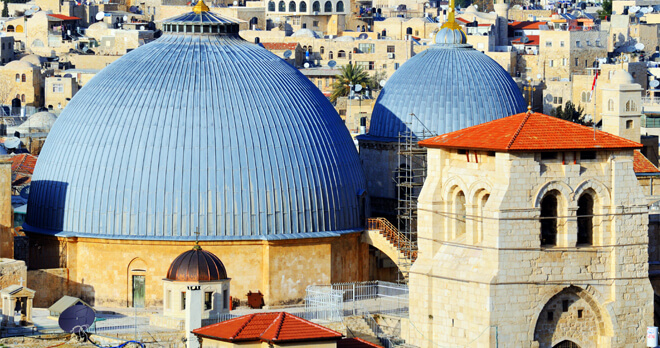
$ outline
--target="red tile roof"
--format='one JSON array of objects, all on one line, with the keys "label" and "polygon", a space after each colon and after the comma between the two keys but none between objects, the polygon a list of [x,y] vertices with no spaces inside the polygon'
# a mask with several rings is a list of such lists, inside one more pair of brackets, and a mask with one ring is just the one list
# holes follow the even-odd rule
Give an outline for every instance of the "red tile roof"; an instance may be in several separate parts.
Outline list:
[{"label": "red tile roof", "polygon": [[77,17],[73,17],[59,14],[48,14],[49,17],[51,17],[59,19],[64,21],[71,20],[77,20],[81,19]]},{"label": "red tile roof", "polygon": [[344,339],[337,342],[337,348],[382,348],[382,346],[371,343],[360,338],[351,338],[347,339]]},{"label": "red tile roof", "polygon": [[298,45],[298,43],[294,43],[274,42],[266,42],[262,43],[263,47],[267,49],[268,50],[295,50]]},{"label": "red tile roof", "polygon": [[456,18],[456,20],[461,22],[465,24],[467,23],[471,23],[471,21],[466,20],[462,18]]},{"label": "red tile roof", "polygon": [[527,45],[538,46],[540,42],[539,35],[527,35],[526,37],[529,39],[528,42],[524,43],[521,41],[522,37],[512,40],[512,43],[515,44],[523,44]]},{"label": "red tile roof", "polygon": [[660,173],[660,169],[654,165],[651,161],[638,150],[634,150],[634,155],[633,168],[635,173]]},{"label": "red tile roof", "polygon": [[18,154],[11,157],[12,165],[12,186],[18,186],[25,185],[30,183],[33,172],[36,165],[37,157],[33,155],[29,154]]},{"label": "red tile roof", "polygon": [[326,340],[341,340],[342,334],[306,320],[285,312],[273,312],[271,313],[258,313],[243,316],[194,330],[193,333],[200,336],[212,339],[231,342],[249,341],[276,342],[308,342]]},{"label": "red tile roof", "polygon": [[538,21],[537,22],[529,21],[515,21],[511,23],[508,26],[515,30],[539,30],[539,26],[546,24],[546,22],[542,22]]},{"label": "red tile roof", "polygon": [[601,131],[594,131],[593,128],[580,125],[554,117],[538,113],[521,113],[428,139],[419,142],[420,146],[436,148],[456,148],[486,150],[505,152],[571,150],[635,149],[642,148],[641,144]]}]

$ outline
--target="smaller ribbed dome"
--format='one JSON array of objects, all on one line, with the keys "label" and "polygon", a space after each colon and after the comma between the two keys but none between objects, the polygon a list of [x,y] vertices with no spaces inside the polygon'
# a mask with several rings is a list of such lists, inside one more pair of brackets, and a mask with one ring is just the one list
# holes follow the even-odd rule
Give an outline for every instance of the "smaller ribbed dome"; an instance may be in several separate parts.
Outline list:
[{"label": "smaller ribbed dome", "polygon": [[178,256],[171,264],[167,273],[167,279],[175,281],[199,282],[216,281],[227,279],[226,269],[220,259],[212,253],[201,249],[197,244],[193,249],[185,252]]},{"label": "smaller ribbed dome", "polygon": [[438,44],[467,44],[467,37],[464,31],[459,27],[448,26],[440,29],[435,37],[435,43]]}]

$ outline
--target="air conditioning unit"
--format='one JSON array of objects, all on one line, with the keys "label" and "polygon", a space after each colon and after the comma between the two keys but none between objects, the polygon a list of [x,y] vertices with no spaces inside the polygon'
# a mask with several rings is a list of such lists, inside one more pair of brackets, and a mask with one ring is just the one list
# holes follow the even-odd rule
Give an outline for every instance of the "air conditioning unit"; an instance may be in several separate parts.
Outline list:
[{"label": "air conditioning unit", "polygon": [[393,53],[388,53],[388,59],[393,59],[395,58],[395,54]]}]

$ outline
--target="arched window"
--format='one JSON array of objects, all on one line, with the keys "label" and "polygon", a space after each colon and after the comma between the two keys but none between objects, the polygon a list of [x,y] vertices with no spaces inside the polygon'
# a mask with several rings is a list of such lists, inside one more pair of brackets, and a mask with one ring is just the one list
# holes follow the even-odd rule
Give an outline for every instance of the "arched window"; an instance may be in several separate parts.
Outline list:
[{"label": "arched window", "polygon": [[324,54],[324,46],[321,46],[320,49],[320,54]]},{"label": "arched window", "polygon": [[8,25],[6,31],[9,32],[14,32],[14,26],[12,25]]},{"label": "arched window", "polygon": [[608,111],[614,111],[614,101],[613,99],[609,99],[608,101],[608,105],[607,107]]},{"label": "arched window", "polygon": [[466,201],[464,191],[459,191],[454,198],[454,209],[453,214],[454,212],[455,226],[455,236],[458,237],[462,235],[466,232],[466,209],[465,205]]},{"label": "arched window", "polygon": [[626,111],[636,111],[636,106],[634,102],[635,101],[630,100],[626,102]]},{"label": "arched window", "polygon": [[328,55],[328,59],[331,59],[332,61],[333,57],[333,52],[331,51],[329,51]]},{"label": "arched window", "polygon": [[294,1],[290,1],[289,4],[289,12],[295,12],[296,10],[296,5]]},{"label": "arched window", "polygon": [[336,10],[337,8],[336,12],[344,12],[344,6],[343,1],[338,1],[336,5]]},{"label": "arched window", "polygon": [[589,92],[585,91],[584,90],[581,94],[581,100],[584,104],[585,103],[589,102],[590,94]]},{"label": "arched window", "polygon": [[303,46],[302,48],[303,52],[307,51],[307,46]]},{"label": "arched window", "polygon": [[275,10],[275,2],[273,1],[269,1],[268,4],[268,11],[270,11],[274,12]]},{"label": "arched window", "polygon": [[21,102],[25,103],[26,100],[25,95],[26,94],[22,94],[21,97]]},{"label": "arched window", "polygon": [[23,26],[19,25],[17,25],[15,31],[15,32],[19,33],[23,33],[24,31]]},{"label": "arched window", "polygon": [[299,12],[307,12],[307,5],[305,1],[301,1],[303,2],[300,2],[299,7]]},{"label": "arched window", "polygon": [[577,221],[578,228],[577,237],[577,245],[591,245],[593,242],[593,210],[594,203],[593,196],[589,193],[583,193],[578,200]]},{"label": "arched window", "polygon": [[280,1],[278,4],[278,11],[281,12],[285,12],[286,8],[285,6],[285,2],[284,1]]},{"label": "arched window", "polygon": [[341,50],[339,51],[338,52],[338,58],[346,58],[346,55],[345,51]]},{"label": "arched window", "polygon": [[557,237],[557,222],[558,210],[557,191],[547,193],[541,202],[541,246],[552,246],[556,245]]},{"label": "arched window", "polygon": [[320,12],[320,2],[318,1],[314,1],[312,7],[312,11],[316,12]]},{"label": "arched window", "polygon": [[332,12],[332,3],[330,1],[326,1],[324,5],[324,12],[326,12],[327,13]]},{"label": "arched window", "polygon": [[21,82],[26,82],[26,76],[27,75],[23,74],[21,76]]},{"label": "arched window", "polygon": [[15,80],[16,82],[20,82],[20,74],[16,74],[15,76]]}]

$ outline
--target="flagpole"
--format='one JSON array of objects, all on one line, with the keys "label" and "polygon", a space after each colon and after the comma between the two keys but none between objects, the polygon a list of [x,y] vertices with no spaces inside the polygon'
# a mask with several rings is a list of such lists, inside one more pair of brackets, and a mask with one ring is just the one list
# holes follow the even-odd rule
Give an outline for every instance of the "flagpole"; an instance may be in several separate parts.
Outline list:
[{"label": "flagpole", "polygon": [[[592,90],[592,98],[594,101],[594,107],[592,121],[593,135],[593,139],[596,140],[596,124],[595,120],[596,112],[596,87],[599,70],[596,70],[596,74]],[[602,119],[602,114],[601,116],[601,121]]]}]

